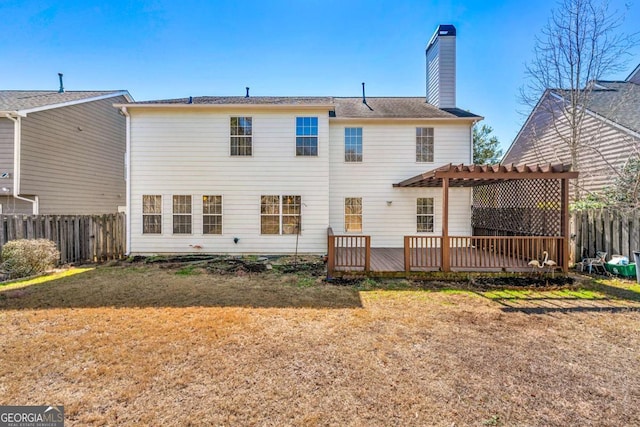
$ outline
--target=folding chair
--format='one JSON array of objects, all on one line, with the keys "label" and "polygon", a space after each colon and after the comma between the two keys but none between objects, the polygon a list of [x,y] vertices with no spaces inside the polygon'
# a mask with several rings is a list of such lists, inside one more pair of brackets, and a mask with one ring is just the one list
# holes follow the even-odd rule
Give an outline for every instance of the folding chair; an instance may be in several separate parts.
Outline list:
[{"label": "folding chair", "polygon": [[605,267],[607,253],[599,251],[596,254],[595,258],[585,258],[582,262],[582,266],[581,270],[587,267],[589,274],[593,273],[607,275],[607,271]]}]

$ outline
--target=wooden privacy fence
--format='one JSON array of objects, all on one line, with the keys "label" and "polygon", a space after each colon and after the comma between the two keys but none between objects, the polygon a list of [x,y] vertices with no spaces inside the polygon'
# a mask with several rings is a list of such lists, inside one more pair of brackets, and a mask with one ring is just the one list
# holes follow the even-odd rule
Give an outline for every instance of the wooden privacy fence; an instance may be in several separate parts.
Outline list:
[{"label": "wooden privacy fence", "polygon": [[121,213],[103,215],[0,215],[0,250],[6,242],[19,239],[48,239],[55,242],[60,252],[60,263],[97,262],[122,258],[125,254],[125,215]]},{"label": "wooden privacy fence", "polygon": [[590,210],[574,211],[571,215],[571,232],[573,238],[571,242],[571,251],[573,255],[573,260],[577,262],[586,256],[594,256],[597,251],[607,252],[607,259],[614,254],[619,254],[629,257],[631,262],[633,258],[633,251],[640,251],[640,210],[620,211],[612,209],[592,209]]}]

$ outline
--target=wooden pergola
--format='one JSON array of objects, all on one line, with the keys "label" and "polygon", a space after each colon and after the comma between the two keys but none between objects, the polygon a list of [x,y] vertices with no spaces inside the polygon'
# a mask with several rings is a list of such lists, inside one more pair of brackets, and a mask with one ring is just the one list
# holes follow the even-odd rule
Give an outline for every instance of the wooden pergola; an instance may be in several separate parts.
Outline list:
[{"label": "wooden pergola", "polygon": [[[443,271],[450,271],[450,256],[449,233],[449,187],[460,187],[500,186],[505,183],[528,181],[532,183],[538,183],[542,181],[555,180],[560,182],[559,203],[560,219],[559,229],[562,240],[562,270],[566,273],[568,269],[569,237],[569,179],[574,179],[578,177],[578,172],[572,171],[569,165],[558,164],[538,165],[457,165],[449,164],[413,177],[393,185],[395,187],[441,187],[443,191],[442,216],[442,238],[445,243],[441,245],[441,259]],[[533,230],[521,230],[510,234],[505,231],[503,235],[535,235]],[[540,201],[541,210],[545,209],[544,204],[557,202]],[[496,230],[496,235],[500,235],[500,230]],[[502,192],[507,196],[508,189]],[[498,205],[495,210],[501,209]]]}]

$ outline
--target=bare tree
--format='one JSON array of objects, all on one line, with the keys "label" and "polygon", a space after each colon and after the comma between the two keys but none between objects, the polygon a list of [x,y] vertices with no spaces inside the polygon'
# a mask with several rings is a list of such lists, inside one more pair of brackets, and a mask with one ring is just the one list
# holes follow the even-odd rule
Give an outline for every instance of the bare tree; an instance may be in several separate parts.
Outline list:
[{"label": "bare tree", "polygon": [[[567,157],[575,171],[581,169],[580,157],[585,146],[593,141],[593,133],[587,138],[583,138],[584,125],[588,115],[587,107],[590,103],[593,91],[597,88],[596,80],[622,70],[626,65],[630,50],[636,39],[636,34],[629,35],[618,32],[626,11],[611,11],[607,0],[561,0],[535,42],[534,59],[526,65],[527,84],[521,89],[521,100],[526,105],[543,109],[547,115],[544,126],[553,130],[555,138],[559,139],[562,153],[558,158]],[[581,197],[581,185],[578,181],[573,188],[573,198],[578,201]],[[557,159],[544,159],[548,161]]]}]

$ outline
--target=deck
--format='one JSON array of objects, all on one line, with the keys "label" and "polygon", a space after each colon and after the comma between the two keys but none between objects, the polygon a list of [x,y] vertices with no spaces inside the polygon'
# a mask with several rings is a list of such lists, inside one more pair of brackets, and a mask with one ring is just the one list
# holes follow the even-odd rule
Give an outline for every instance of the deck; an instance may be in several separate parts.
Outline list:
[{"label": "deck", "polygon": [[[452,263],[450,271],[466,272],[475,271],[498,272],[504,271],[515,272],[528,272],[533,269],[528,264],[528,259],[512,257],[496,254],[490,254],[485,251],[474,248],[452,248],[450,254]],[[404,248],[370,248],[370,272],[377,273],[404,272],[405,268]],[[364,266],[355,266],[347,260],[364,258],[364,248],[340,248],[336,253],[336,267],[335,271],[344,272],[364,271]],[[411,272],[421,272],[440,271],[441,255],[441,248],[424,248],[413,252],[412,257],[431,260],[430,266],[411,266]]]}]

